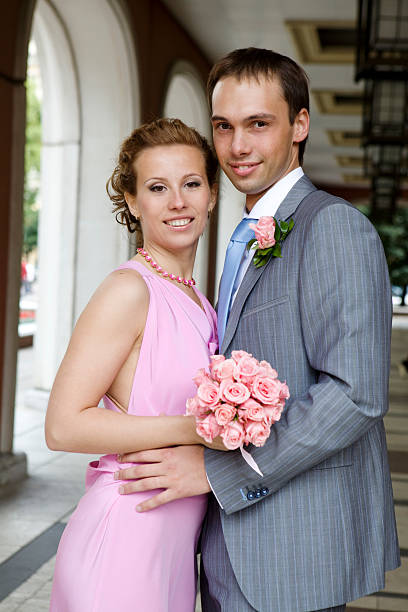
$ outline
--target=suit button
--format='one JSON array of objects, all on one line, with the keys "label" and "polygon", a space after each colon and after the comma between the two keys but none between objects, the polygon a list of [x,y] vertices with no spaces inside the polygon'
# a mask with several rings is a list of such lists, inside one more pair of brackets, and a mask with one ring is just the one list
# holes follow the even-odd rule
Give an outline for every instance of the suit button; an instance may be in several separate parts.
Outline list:
[{"label": "suit button", "polygon": [[249,501],[253,501],[251,500],[255,499],[255,492],[253,491],[249,491],[247,494],[247,498]]},{"label": "suit button", "polygon": [[263,487],[261,490],[261,494],[262,496],[266,496],[269,492],[269,489],[267,487]]},{"label": "suit button", "polygon": [[256,498],[260,498],[262,494],[261,491],[261,489],[257,489],[255,493]]}]

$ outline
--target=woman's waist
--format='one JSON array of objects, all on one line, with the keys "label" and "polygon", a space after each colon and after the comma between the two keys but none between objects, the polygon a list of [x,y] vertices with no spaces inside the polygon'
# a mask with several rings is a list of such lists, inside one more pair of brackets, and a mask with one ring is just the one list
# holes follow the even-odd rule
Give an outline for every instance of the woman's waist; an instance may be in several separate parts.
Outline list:
[{"label": "woman's waist", "polygon": [[[114,473],[119,470],[134,466],[136,463],[119,463],[115,454],[101,456],[99,459],[91,461],[88,465],[86,473],[86,489],[88,492],[91,487],[99,489],[114,486],[118,489],[122,483],[130,481],[114,480]],[[130,495],[124,496],[128,499],[138,497],[145,499],[156,495],[163,491],[163,489],[155,489],[153,490],[136,492]],[[207,494],[203,494],[188,498],[184,498],[184,502],[188,504],[197,504],[200,506],[207,503]],[[174,501],[179,501],[182,505],[183,499]]]},{"label": "woman's waist", "polygon": [[120,469],[133,466],[131,463],[119,463],[116,454],[111,454],[109,455],[104,455],[94,460],[89,462],[86,472],[85,483],[87,491],[97,481],[101,481],[120,484],[114,478],[113,474]]},{"label": "woman's waist", "polygon": [[87,470],[102,472],[109,472],[113,473],[123,468],[130,467],[134,464],[130,463],[119,463],[116,454],[109,454],[98,457],[100,458],[89,462]]}]

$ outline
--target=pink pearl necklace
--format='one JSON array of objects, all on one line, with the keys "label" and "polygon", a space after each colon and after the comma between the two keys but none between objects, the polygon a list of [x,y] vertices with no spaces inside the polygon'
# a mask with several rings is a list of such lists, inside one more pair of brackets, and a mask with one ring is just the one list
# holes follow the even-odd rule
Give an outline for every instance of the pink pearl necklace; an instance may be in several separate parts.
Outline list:
[{"label": "pink pearl necklace", "polygon": [[184,278],[180,276],[177,276],[164,270],[163,267],[156,263],[153,259],[148,253],[147,251],[142,248],[137,248],[137,252],[154,268],[157,273],[163,276],[163,278],[168,278],[169,280],[176,281],[179,283],[189,287],[193,287],[196,283],[193,278],[189,279]]}]

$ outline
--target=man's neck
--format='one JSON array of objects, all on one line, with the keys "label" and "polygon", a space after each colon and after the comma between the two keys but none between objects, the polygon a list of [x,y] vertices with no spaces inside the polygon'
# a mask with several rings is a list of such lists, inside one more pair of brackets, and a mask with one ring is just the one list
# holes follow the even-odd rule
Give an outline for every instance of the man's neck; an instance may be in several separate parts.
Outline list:
[{"label": "man's neck", "polygon": [[[288,191],[289,191],[293,183],[299,181],[300,176],[294,179],[292,174],[296,172],[297,175],[303,175],[303,169],[299,165],[293,169],[282,177],[267,189],[257,194],[247,194],[246,199],[246,203],[245,207],[248,214],[253,210],[258,201],[271,191],[278,193],[283,190],[287,192],[282,182],[287,183],[287,181],[290,185]],[[280,187],[282,183],[282,190]]]}]

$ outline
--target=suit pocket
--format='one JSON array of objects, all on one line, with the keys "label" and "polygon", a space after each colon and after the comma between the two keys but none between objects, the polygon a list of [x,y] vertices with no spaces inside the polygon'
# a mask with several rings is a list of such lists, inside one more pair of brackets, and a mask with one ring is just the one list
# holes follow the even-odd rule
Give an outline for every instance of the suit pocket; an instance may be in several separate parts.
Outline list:
[{"label": "suit pocket", "polygon": [[264,311],[270,308],[272,308],[285,303],[289,302],[289,295],[285,295],[273,299],[265,303],[252,307],[247,310],[245,310],[241,316],[241,319],[245,319],[245,318],[250,316]]},{"label": "suit pocket", "polygon": [[352,455],[353,445],[346,448],[311,468],[314,470],[322,470],[338,468],[345,467],[353,465]]}]

